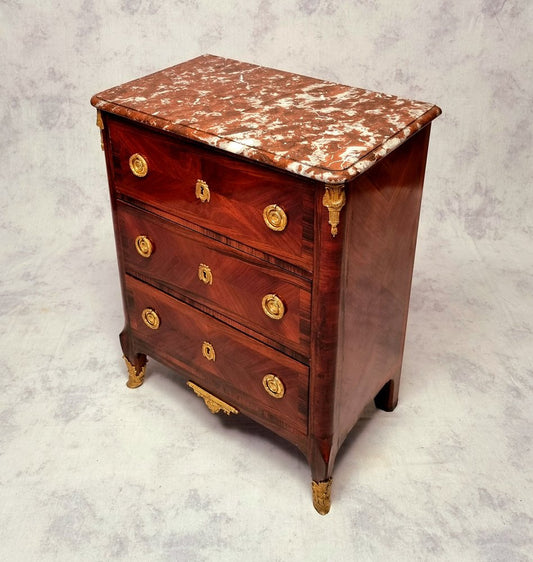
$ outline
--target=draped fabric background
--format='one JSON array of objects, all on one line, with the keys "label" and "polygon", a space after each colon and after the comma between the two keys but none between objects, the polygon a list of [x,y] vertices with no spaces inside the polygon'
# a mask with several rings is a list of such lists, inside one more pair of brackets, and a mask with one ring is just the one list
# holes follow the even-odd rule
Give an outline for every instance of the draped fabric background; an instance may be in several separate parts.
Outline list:
[{"label": "draped fabric background", "polygon": [[[4,0],[0,2],[0,146],[1,150],[0,353],[0,558],[7,560],[266,560],[531,560],[533,549],[532,415],[533,285],[532,218],[533,3],[528,0],[345,1],[315,0],[115,0]],[[332,512],[323,519],[312,510],[309,471],[303,458],[288,445],[244,419],[213,417],[170,371],[151,360],[146,385],[130,392],[117,338],[123,322],[103,154],[90,97],[94,93],[206,52],[438,104],[444,114],[434,122],[429,153],[399,405],[392,415],[370,408],[347,440],[335,468]]]}]

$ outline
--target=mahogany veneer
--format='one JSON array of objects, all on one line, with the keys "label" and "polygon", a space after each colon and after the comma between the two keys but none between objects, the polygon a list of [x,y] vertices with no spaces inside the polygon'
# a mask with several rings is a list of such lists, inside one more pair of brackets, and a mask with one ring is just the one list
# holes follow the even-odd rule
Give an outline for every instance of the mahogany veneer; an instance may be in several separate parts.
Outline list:
[{"label": "mahogany veneer", "polygon": [[430,126],[441,110],[434,106],[207,55],[93,96],[106,156],[126,323],[120,339],[128,368],[130,387],[142,385],[147,354],[176,369],[213,412],[244,413],[296,445],[305,454],[312,469],[314,506],[322,515],[329,511],[332,472],[337,452],[369,401],[390,412],[397,402],[418,222]]}]

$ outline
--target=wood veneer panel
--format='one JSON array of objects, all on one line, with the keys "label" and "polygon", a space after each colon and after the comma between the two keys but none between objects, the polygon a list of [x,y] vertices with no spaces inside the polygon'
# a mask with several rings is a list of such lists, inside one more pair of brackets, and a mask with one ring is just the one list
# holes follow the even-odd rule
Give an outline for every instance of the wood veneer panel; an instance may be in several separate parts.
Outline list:
[{"label": "wood veneer panel", "polygon": [[[248,337],[203,313],[126,274],[125,282],[128,324],[138,352],[159,357],[166,364],[186,373],[201,386],[225,399],[236,408],[244,407],[261,417],[304,434],[307,430],[308,367]],[[271,397],[263,387],[262,380],[264,376],[272,373],[279,377],[285,386],[285,395],[279,399]],[[161,322],[157,330],[147,327],[142,320],[142,311],[147,308],[155,310]],[[205,340],[215,349],[215,361],[207,360],[202,354],[202,345]]]},{"label": "wood veneer panel", "polygon": [[403,353],[425,166],[430,130],[428,126],[368,172],[360,176],[350,187],[350,196],[346,211],[346,251],[342,265],[338,363],[336,373],[339,380],[337,432],[341,443],[357,420],[366,404],[391,380],[390,396],[382,395],[378,404],[389,411],[396,406]]},{"label": "wood veneer panel", "polygon": [[[114,186],[117,192],[189,221],[192,228],[199,225],[267,252],[310,271],[312,263],[313,209],[312,192],[308,182],[290,174],[275,171],[208,150],[199,145],[114,118],[108,118]],[[286,229],[278,233],[268,228],[263,220],[263,210],[270,205],[279,205],[288,217]],[[129,157],[138,152],[148,161],[148,174],[141,178],[134,176],[129,168]],[[195,195],[195,185],[199,178],[209,185],[210,201],[202,203]]]},{"label": "wood veneer panel", "polygon": [[[290,347],[304,356],[309,356],[310,315],[310,282],[261,261],[146,212],[142,211],[118,201],[117,206],[119,233],[123,248],[126,271],[164,289],[168,287],[183,295],[241,323],[245,320],[247,327],[264,334],[279,344]],[[262,299],[266,294],[276,294],[282,301],[286,311],[280,320],[270,318],[263,312]],[[135,250],[135,239],[140,234],[148,236],[153,245],[152,255],[146,259]],[[198,271],[201,264],[209,266],[212,276],[211,284],[203,283],[199,278]]]}]

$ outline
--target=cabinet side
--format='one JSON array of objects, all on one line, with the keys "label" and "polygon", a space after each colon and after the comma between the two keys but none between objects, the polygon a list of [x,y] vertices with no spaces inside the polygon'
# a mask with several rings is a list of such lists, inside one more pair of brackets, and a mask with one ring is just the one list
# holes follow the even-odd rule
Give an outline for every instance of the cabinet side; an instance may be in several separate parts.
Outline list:
[{"label": "cabinet side", "polygon": [[422,191],[430,129],[428,125],[368,171],[349,184],[345,220],[346,228],[341,277],[337,366],[337,401],[336,430],[339,446],[353,427],[366,405],[380,393],[375,403],[384,409],[392,410],[396,405],[403,353]]},{"label": "cabinet side", "polygon": [[114,180],[114,171],[112,150],[108,124],[109,124],[109,118],[108,113],[98,110],[97,115],[97,123],[101,131],[102,150],[104,150],[109,188],[109,192],[115,239],[118,266],[125,321],[125,325],[120,335],[120,341],[123,353],[130,367],[136,372],[141,372],[146,360],[145,356],[134,351],[134,346],[128,326],[127,319],[127,307],[126,294],[124,281],[125,277],[125,271],[123,249],[120,240],[120,230],[117,213],[117,201]]}]

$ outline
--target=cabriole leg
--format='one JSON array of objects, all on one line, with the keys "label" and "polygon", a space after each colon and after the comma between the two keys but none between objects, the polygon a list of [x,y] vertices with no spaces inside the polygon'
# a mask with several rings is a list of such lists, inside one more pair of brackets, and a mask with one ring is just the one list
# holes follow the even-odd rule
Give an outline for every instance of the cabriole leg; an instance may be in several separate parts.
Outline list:
[{"label": "cabriole leg", "polygon": [[330,437],[322,439],[313,439],[310,444],[310,449],[308,455],[308,461],[311,468],[312,482],[312,490],[313,504],[317,512],[322,515],[326,515],[330,511],[331,501],[332,472],[336,454],[332,449]]}]

